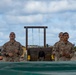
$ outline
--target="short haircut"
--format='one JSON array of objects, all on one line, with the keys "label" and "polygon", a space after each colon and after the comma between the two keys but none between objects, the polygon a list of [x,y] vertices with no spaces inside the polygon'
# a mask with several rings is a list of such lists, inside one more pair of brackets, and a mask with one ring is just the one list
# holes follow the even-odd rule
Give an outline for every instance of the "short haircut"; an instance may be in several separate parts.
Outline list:
[{"label": "short haircut", "polygon": [[59,35],[59,37],[61,33],[63,36],[63,32],[60,32]]},{"label": "short haircut", "polygon": [[64,31],[63,36],[66,34],[70,35],[67,33],[69,32],[65,32]]},{"label": "short haircut", "polygon": [[16,35],[15,34],[14,32],[11,32],[10,35],[12,34]]}]

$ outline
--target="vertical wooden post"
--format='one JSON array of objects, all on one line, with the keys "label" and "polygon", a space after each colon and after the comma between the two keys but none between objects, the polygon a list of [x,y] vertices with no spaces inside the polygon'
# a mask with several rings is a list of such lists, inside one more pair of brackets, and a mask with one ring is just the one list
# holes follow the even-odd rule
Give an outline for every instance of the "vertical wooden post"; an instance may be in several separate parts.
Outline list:
[{"label": "vertical wooden post", "polygon": [[28,28],[26,26],[26,51],[28,47]]},{"label": "vertical wooden post", "polygon": [[46,47],[46,28],[44,26],[44,47]]}]

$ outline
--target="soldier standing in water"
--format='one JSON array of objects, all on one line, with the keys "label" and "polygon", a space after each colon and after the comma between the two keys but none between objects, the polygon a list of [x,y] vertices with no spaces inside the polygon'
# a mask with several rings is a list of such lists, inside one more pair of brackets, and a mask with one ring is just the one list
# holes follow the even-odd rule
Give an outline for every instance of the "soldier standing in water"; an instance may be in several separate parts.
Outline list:
[{"label": "soldier standing in water", "polygon": [[55,54],[58,54],[58,61],[67,61],[71,60],[72,56],[73,58],[74,52],[74,47],[72,43],[68,41],[69,37],[69,35],[66,31],[64,34],[63,32],[63,41],[60,42],[56,44],[54,48],[55,50]]},{"label": "soldier standing in water", "polygon": [[15,34],[14,32],[11,32],[9,36],[10,40],[3,45],[3,47],[2,54],[5,59],[5,61],[12,62],[19,62],[21,60],[19,60],[21,55],[22,55],[23,52],[21,44],[15,40],[16,35]]}]

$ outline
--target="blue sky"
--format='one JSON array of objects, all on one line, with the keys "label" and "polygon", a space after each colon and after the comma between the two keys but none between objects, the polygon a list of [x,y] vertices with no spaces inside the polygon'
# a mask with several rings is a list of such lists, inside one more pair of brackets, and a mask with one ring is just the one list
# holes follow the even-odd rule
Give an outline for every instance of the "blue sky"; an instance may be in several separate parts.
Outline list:
[{"label": "blue sky", "polygon": [[[9,33],[13,31],[14,32],[16,33],[16,40],[20,42],[21,44],[25,46],[25,31],[24,26],[48,26],[47,30],[46,30],[47,32],[46,43],[50,45],[54,45],[55,42],[59,40],[58,36],[59,32],[68,32],[70,36],[69,41],[73,43],[74,44],[76,44],[76,34],[75,36],[76,32],[76,0],[0,0],[0,44],[1,46],[6,42],[9,40]],[[41,29],[29,29],[29,45],[35,44],[33,45],[43,45],[43,30]]]}]

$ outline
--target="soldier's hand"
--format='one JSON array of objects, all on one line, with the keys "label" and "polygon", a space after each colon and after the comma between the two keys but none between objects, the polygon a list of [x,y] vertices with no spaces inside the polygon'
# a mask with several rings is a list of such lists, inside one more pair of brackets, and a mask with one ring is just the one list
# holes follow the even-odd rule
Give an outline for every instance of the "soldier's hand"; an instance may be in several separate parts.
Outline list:
[{"label": "soldier's hand", "polygon": [[66,56],[66,53],[63,53],[62,56]]},{"label": "soldier's hand", "polygon": [[63,50],[60,54],[61,56],[65,56],[66,54]]},{"label": "soldier's hand", "polygon": [[0,60],[3,60],[3,56],[0,56]]},{"label": "soldier's hand", "polygon": [[13,57],[13,53],[9,53],[7,54],[11,57]]},{"label": "soldier's hand", "polygon": [[17,50],[15,50],[15,53],[19,53],[19,51]]},{"label": "soldier's hand", "polygon": [[70,58],[70,54],[68,53],[66,53],[65,57],[68,58]]}]

